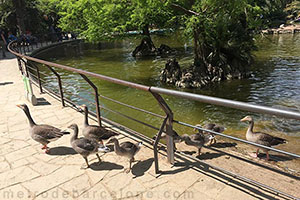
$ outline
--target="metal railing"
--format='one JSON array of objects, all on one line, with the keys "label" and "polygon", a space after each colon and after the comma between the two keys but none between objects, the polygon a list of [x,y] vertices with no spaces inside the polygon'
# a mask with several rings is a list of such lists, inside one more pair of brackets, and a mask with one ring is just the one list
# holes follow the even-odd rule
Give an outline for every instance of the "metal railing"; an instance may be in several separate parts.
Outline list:
[{"label": "metal railing", "polygon": [[[300,113],[298,112],[290,111],[262,106],[230,100],[183,92],[167,89],[157,87],[147,86],[130,82],[83,70],[59,64],[46,61],[25,55],[26,54],[26,50],[22,52],[18,46],[18,43],[11,42],[8,47],[10,52],[17,56],[20,69],[22,70],[22,73],[33,79],[39,88],[41,93],[44,91],[43,88],[48,90],[52,93],[58,95],[62,103],[62,106],[65,106],[65,100],[75,105],[71,100],[64,97],[64,91],[62,82],[59,74],[55,69],[60,69],[79,74],[90,86],[94,92],[95,102],[75,94],[77,97],[89,102],[96,107],[96,112],[95,114],[98,120],[98,124],[102,126],[101,120],[106,119],[101,116],[101,109],[105,109],[129,119],[156,130],[158,130],[158,133],[153,145],[155,166],[155,172],[159,174],[158,151],[158,144],[161,138],[161,134],[164,132],[167,136],[166,141],[168,161],[174,165],[174,145],[173,138],[174,134],[173,129],[173,122],[181,125],[206,131],[230,139],[270,150],[297,158],[300,158],[300,155],[251,142],[225,134],[216,132],[176,120],[174,120],[174,114],[161,95],[166,95],[178,97],[215,105],[229,107],[237,109],[283,117],[293,119],[300,120]],[[124,86],[151,93],[154,98],[160,107],[164,112],[166,116],[159,115],[143,109],[100,95],[96,86],[88,77],[92,77],[112,83]],[[122,113],[99,105],[99,97],[129,108],[163,119],[163,122],[159,128],[146,123]],[[42,80],[40,74],[42,73],[39,66],[36,64],[41,64],[47,67],[57,77],[59,94],[43,85],[44,80]],[[240,179],[252,184],[267,188],[277,193],[296,200],[297,198],[285,193],[269,187],[265,187],[265,185],[217,167],[213,167],[213,168],[236,177],[242,177]],[[30,70],[35,72],[35,74],[30,72]],[[203,161],[199,160],[199,162],[206,163]]]}]

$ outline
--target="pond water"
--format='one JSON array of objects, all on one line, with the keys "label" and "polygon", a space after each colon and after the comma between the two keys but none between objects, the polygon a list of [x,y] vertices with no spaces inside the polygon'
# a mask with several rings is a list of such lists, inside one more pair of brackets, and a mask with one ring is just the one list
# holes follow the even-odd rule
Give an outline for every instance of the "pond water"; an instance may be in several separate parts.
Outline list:
[{"label": "pond water", "polygon": [[[254,52],[255,62],[251,67],[251,75],[250,79],[226,81],[199,89],[182,89],[163,84],[159,80],[159,75],[169,57],[155,57],[140,59],[131,57],[131,53],[139,43],[140,39],[132,38],[101,45],[101,47],[85,48],[82,55],[51,58],[50,60],[58,63],[117,78],[149,86],[156,86],[239,101],[291,110],[300,111],[300,34],[293,35],[275,35],[257,39],[258,50]],[[227,128],[225,133],[245,139],[247,125],[239,120],[246,115],[253,115],[256,122],[255,129],[278,136],[286,138],[295,145],[291,146],[283,146],[282,148],[291,152],[300,153],[299,141],[300,133],[300,121],[284,119],[272,116],[253,113],[217,106],[211,105],[189,100],[176,98],[168,96],[163,96],[174,113],[174,119],[191,124],[217,123],[223,125]],[[148,93],[98,80],[91,78],[99,89],[100,94],[137,107],[159,114],[164,114],[152,96]],[[154,36],[153,40],[157,47],[162,43],[166,44],[177,50],[176,57],[182,67],[188,67],[193,62],[193,50],[187,41],[174,35],[170,36]],[[72,94],[77,94],[93,101],[94,97],[91,89],[81,77],[75,74],[59,70],[65,83],[71,84],[65,88],[70,93],[69,95],[75,102],[88,104]],[[100,98],[102,105],[157,127],[162,123],[162,119],[138,112]],[[107,118],[152,137],[157,131],[102,109],[101,114]],[[175,124],[175,130],[180,134],[193,133],[192,129]],[[55,78],[50,72],[48,76],[44,77],[49,84],[55,85]]]}]

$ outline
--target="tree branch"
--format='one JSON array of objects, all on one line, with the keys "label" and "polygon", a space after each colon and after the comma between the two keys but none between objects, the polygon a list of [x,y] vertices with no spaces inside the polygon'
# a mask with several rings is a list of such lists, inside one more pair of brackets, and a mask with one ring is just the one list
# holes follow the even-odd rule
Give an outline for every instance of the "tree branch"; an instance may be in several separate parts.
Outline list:
[{"label": "tree branch", "polygon": [[184,12],[189,15],[194,15],[199,16],[200,14],[194,11],[190,10],[187,9],[177,4],[172,3],[171,6]]}]

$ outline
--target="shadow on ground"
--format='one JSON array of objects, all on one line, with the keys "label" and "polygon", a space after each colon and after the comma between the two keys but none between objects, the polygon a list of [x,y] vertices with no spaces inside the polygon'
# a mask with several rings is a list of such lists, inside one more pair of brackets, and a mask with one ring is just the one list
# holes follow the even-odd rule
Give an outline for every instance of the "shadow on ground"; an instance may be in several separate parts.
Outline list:
[{"label": "shadow on ground", "polygon": [[[274,162],[276,162],[283,161],[281,162],[293,160],[294,158],[289,156],[281,155],[274,155],[270,154],[269,161]],[[266,154],[264,153],[259,153],[258,158],[261,159],[266,159]]]},{"label": "shadow on ground", "polygon": [[149,159],[141,161],[138,161],[134,166],[133,164],[132,170],[132,174],[136,176],[134,178],[141,176],[143,176],[147,170],[148,171],[150,169],[154,161],[154,158],[149,158]]},{"label": "shadow on ground", "polygon": [[46,105],[51,105],[51,103],[49,103],[46,99],[42,98],[37,98],[37,106]]},{"label": "shadow on ground", "polygon": [[119,169],[123,169],[124,167],[121,165],[120,165],[113,163],[105,161],[101,161],[103,162],[98,163],[100,162],[95,162],[90,165],[90,167],[91,169],[96,171],[107,170]]},{"label": "shadow on ground", "polygon": [[197,155],[196,158],[203,160],[207,160],[217,158],[222,156],[226,154],[218,153],[214,153],[206,152],[208,153],[204,153],[200,155]]},{"label": "shadow on ground", "polygon": [[210,147],[221,148],[234,147],[238,144],[237,143],[223,142],[220,142],[210,145]]},{"label": "shadow on ground", "polygon": [[11,84],[13,84],[13,82],[0,82],[0,86]]},{"label": "shadow on ground", "polygon": [[49,155],[73,155],[78,153],[73,149],[74,148],[64,146],[59,146],[61,147],[55,147],[51,148],[48,154]]}]

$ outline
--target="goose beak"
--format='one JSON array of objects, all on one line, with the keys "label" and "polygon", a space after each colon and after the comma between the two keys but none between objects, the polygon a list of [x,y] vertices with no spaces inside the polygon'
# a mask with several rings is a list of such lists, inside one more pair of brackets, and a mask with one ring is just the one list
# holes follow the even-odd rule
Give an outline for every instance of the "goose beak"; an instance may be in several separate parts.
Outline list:
[{"label": "goose beak", "polygon": [[17,106],[17,107],[21,108],[21,105],[19,104],[15,106]]},{"label": "goose beak", "polygon": [[239,121],[243,122],[248,121],[248,117],[247,116],[243,118]]}]

